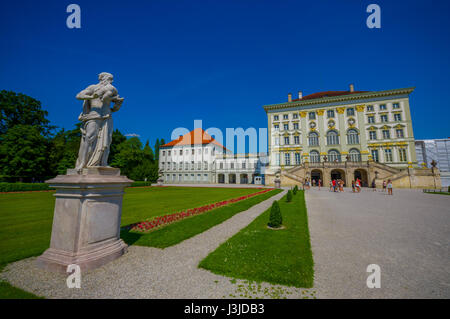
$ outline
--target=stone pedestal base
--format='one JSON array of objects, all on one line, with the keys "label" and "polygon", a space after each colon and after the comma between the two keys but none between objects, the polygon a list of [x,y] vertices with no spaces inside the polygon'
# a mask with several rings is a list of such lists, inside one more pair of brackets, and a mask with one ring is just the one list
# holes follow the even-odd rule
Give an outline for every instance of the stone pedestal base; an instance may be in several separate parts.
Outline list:
[{"label": "stone pedestal base", "polygon": [[276,189],[280,189],[281,187],[281,180],[277,178],[276,180],[275,178],[274,185]]},{"label": "stone pedestal base", "polygon": [[66,175],[60,175],[46,182],[56,189],[56,198],[50,247],[37,260],[37,265],[51,271],[66,272],[67,266],[71,264],[79,265],[82,271],[90,270],[101,266],[121,256],[126,252],[127,246],[120,238],[120,228],[123,191],[125,187],[130,185],[132,181],[124,176],[120,176],[120,169],[105,167],[84,168],[79,174],[76,170],[68,170]]}]

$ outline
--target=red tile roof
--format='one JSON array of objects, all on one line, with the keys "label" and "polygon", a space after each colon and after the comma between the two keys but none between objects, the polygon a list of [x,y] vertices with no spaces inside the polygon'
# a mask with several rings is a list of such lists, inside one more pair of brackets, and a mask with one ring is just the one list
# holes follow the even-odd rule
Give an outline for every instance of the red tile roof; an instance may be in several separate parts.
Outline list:
[{"label": "red tile roof", "polygon": [[197,128],[192,131],[172,141],[159,147],[167,147],[185,145],[201,145],[208,144],[212,143],[226,150],[228,150],[213,138],[201,128]]},{"label": "red tile roof", "polygon": [[336,96],[353,94],[369,92],[370,91],[356,91],[352,92],[348,91],[326,91],[322,92],[319,92],[304,96],[302,99],[294,99],[291,101],[300,101],[312,99],[322,98],[327,97],[331,97]]}]

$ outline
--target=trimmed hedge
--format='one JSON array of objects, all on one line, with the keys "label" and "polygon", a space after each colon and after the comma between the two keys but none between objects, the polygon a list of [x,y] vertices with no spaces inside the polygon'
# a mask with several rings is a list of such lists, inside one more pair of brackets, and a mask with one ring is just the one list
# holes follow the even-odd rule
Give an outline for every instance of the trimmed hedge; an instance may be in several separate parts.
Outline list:
[{"label": "trimmed hedge", "polygon": [[[54,190],[55,188],[50,187],[49,184],[43,183],[14,183],[0,182],[0,192],[16,192],[33,191]],[[152,182],[146,181],[148,182],[142,181],[137,181],[132,183],[131,187],[151,186]]]},{"label": "trimmed hedge", "polygon": [[282,217],[280,207],[277,201],[274,201],[271,207],[270,213],[268,226],[273,228],[277,228],[281,227],[282,223]]}]

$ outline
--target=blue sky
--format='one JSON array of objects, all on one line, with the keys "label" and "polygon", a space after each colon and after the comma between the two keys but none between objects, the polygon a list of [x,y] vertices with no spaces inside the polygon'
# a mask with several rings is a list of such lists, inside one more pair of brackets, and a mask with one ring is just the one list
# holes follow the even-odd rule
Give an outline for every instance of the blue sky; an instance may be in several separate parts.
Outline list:
[{"label": "blue sky", "polygon": [[[192,128],[194,119],[203,119],[203,128],[250,127],[267,127],[267,120],[262,105],[287,101],[287,93],[302,90],[304,95],[327,90],[347,90],[349,83],[355,83],[355,90],[381,90],[416,86],[410,98],[415,138],[443,138],[449,136],[450,36],[450,1],[396,1],[324,0],[316,1],[198,0],[176,1],[167,0],[91,1],[31,1],[17,0],[0,2],[0,88],[24,93],[40,100],[53,125],[72,129],[83,106],[74,96],[88,85],[96,82],[98,73],[104,71],[114,73],[114,84],[125,99],[122,109],[114,116],[115,126],[125,133],[139,134],[143,142],[161,137],[168,141],[172,130],[177,127]],[[66,8],[71,2],[81,6],[81,29],[67,29],[66,24]],[[366,8],[371,2],[381,6],[381,29],[367,29],[366,24]]]}]

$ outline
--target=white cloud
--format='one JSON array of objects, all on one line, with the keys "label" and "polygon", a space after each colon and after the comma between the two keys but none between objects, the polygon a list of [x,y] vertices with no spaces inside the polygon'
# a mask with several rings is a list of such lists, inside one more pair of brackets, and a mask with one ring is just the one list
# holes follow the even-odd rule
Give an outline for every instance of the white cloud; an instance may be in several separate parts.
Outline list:
[{"label": "white cloud", "polygon": [[128,133],[124,135],[127,137],[140,137],[140,135],[135,133]]}]

